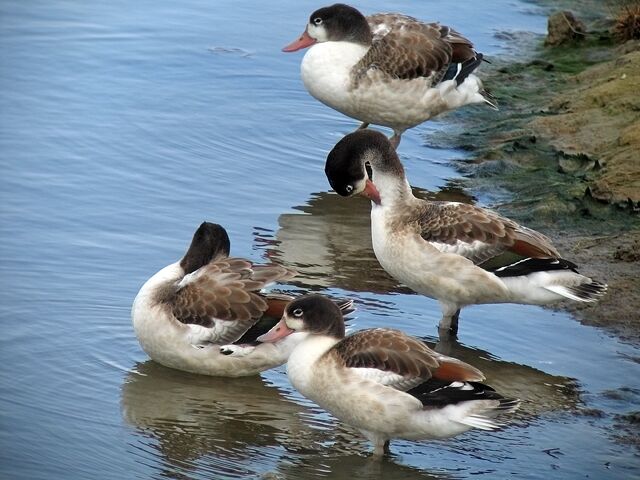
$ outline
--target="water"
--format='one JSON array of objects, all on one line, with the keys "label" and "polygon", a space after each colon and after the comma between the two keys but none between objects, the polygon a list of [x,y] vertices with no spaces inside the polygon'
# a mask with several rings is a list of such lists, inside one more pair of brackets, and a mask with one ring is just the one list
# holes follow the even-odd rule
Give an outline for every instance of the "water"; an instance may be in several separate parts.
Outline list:
[{"label": "water", "polygon": [[[184,374],[151,363],[136,344],[128,309],[145,278],[182,255],[196,226],[204,219],[224,224],[232,239],[232,253],[259,261],[278,260],[301,271],[290,288],[301,292],[311,290],[357,299],[358,313],[353,328],[391,325],[432,340],[440,311],[434,301],[406,292],[378,268],[370,247],[367,202],[341,199],[329,192],[322,168],[327,151],[356,124],[312,100],[302,88],[298,72],[301,54],[283,55],[278,49],[298,36],[316,3],[307,1],[252,4],[228,1],[140,2],[30,2],[0,3],[0,148],[2,163],[0,226],[1,307],[0,476],[13,479],[128,478],[259,478],[270,472],[282,478],[503,478],[511,474],[524,478],[630,478],[640,471],[637,451],[616,441],[616,415],[638,410],[640,402],[638,351],[597,329],[582,326],[568,315],[525,305],[478,306],[464,310],[459,345],[437,346],[480,367],[496,389],[526,400],[508,428],[495,433],[471,432],[448,442],[394,442],[392,457],[382,462],[371,461],[363,438],[291,390],[282,367],[253,378],[230,380]],[[453,10],[442,1],[395,3],[392,9],[449,23],[468,35],[490,57],[507,47],[492,35],[498,30],[544,31],[545,21],[532,6],[513,0],[463,1]],[[444,197],[473,201],[456,184],[449,161],[462,153],[425,148],[422,135],[447,126],[446,118],[404,134],[401,152],[412,183]],[[373,0],[362,7],[367,13],[390,9],[385,3]]]}]

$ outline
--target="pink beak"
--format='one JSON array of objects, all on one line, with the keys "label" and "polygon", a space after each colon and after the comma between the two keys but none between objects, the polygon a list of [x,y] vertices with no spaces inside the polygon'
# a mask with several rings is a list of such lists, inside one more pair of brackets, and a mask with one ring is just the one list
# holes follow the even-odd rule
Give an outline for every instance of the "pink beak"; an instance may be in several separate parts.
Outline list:
[{"label": "pink beak", "polygon": [[379,192],[371,180],[367,179],[366,181],[365,188],[360,194],[364,196],[379,205],[381,204],[381,200]]},{"label": "pink beak", "polygon": [[283,52],[294,52],[304,48],[306,48],[314,44],[317,40],[310,37],[306,30],[305,30],[298,40],[296,40],[282,49]]},{"label": "pink beak", "polygon": [[258,337],[257,340],[264,343],[274,343],[282,338],[283,338],[295,332],[286,325],[285,319],[281,319],[275,326],[266,333]]}]

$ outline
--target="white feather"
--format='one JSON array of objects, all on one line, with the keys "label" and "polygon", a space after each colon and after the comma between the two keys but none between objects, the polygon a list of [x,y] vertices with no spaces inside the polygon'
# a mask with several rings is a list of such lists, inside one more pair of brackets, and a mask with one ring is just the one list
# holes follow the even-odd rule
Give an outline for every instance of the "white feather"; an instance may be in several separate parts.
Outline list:
[{"label": "white feather", "polygon": [[365,379],[403,391],[406,391],[416,386],[425,380],[418,377],[406,377],[393,372],[385,371],[374,368],[350,368],[349,370],[355,374]]},{"label": "white feather", "polygon": [[571,290],[565,286],[559,285],[552,285],[546,286],[544,288],[561,296],[575,301],[583,302],[588,303],[592,303],[597,301],[599,297],[595,296],[590,298],[586,298],[580,297],[571,292]]}]

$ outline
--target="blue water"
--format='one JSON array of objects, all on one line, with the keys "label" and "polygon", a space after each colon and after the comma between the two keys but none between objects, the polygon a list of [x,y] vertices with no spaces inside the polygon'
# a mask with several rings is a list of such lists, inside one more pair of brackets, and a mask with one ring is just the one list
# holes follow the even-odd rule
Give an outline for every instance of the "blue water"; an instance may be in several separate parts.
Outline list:
[{"label": "blue water", "polygon": [[[27,1],[0,2],[0,237],[0,312],[3,326],[0,341],[0,477],[15,479],[125,478],[285,478],[503,478],[513,473],[521,478],[630,478],[640,473],[638,453],[614,438],[615,415],[639,409],[640,397],[638,351],[597,329],[582,326],[568,315],[534,307],[505,305],[469,307],[462,316],[460,343],[449,351],[479,366],[498,390],[526,400],[508,428],[495,433],[470,433],[446,442],[395,442],[392,457],[380,463],[368,458],[368,445],[358,435],[291,390],[282,367],[254,378],[233,380],[202,377],[169,370],[150,362],[135,341],[129,317],[130,304],[145,278],[182,255],[196,226],[204,219],[221,223],[230,233],[233,254],[258,261],[277,260],[301,271],[290,288],[303,292],[310,289],[356,299],[358,311],[353,328],[391,325],[432,340],[439,311],[434,301],[405,292],[379,269],[370,248],[367,203],[359,199],[344,200],[329,191],[322,167],[328,150],[357,124],[315,101],[303,90],[298,71],[301,54],[282,54],[279,49],[300,34],[310,13],[321,5],[307,1],[245,3],[229,1],[139,2]],[[358,6],[368,13],[393,9],[425,19],[438,19],[466,33],[489,58],[508,47],[493,35],[500,30],[544,32],[545,20],[533,6],[513,0],[437,2],[368,2]],[[450,198],[469,198],[456,184],[450,161],[464,156],[459,152],[424,147],[424,137],[453,121],[445,117],[404,134],[401,151],[412,184]],[[591,408],[602,411],[600,416],[586,415]]]}]

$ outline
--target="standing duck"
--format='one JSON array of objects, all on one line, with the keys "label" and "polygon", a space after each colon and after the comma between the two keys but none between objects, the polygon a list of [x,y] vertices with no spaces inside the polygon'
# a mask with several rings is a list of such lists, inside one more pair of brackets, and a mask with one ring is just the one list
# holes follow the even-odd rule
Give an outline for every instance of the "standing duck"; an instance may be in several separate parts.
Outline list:
[{"label": "standing duck", "polygon": [[457,359],[442,355],[430,349],[422,342],[396,330],[381,328],[362,330],[345,337],[345,326],[341,312],[333,302],[320,295],[307,295],[296,299],[286,306],[282,320],[267,333],[257,339],[263,342],[279,342],[291,335],[298,335],[295,346],[287,362],[287,374],[292,384],[301,394],[315,402],[341,420],[359,429],[374,445],[374,455],[380,455],[389,451],[389,442],[393,437],[412,440],[448,438],[474,428],[492,430],[500,426],[494,419],[497,415],[514,410],[518,405],[519,401],[504,398],[489,387],[480,383],[485,378],[479,370]]},{"label": "standing duck", "polygon": [[[402,165],[393,147],[383,134],[370,130],[361,130],[345,136],[329,153],[324,170],[333,189],[341,196],[363,195],[371,200],[371,232],[374,252],[382,267],[391,275],[416,292],[438,300],[442,309],[441,332],[457,333],[459,310],[466,305],[490,303],[546,304],[565,299],[592,303],[603,295],[607,287],[577,272],[575,264],[563,259],[547,237],[486,209],[464,203],[421,200],[413,195]],[[366,164],[371,166],[372,180],[368,177]]]},{"label": "standing duck", "polygon": [[301,75],[305,87],[313,97],[332,108],[363,123],[360,128],[366,128],[370,123],[390,127],[395,132],[391,140],[396,148],[403,132],[443,112],[474,103],[485,103],[496,108],[473,72],[482,62],[483,56],[475,51],[471,42],[453,29],[438,23],[425,23],[405,15],[390,13],[373,15],[366,17],[353,7],[342,4],[336,4],[313,11],[302,37],[282,49],[290,53],[310,46],[301,63]]},{"label": "standing duck", "polygon": [[169,265],[155,274],[142,286],[133,303],[132,318],[135,332],[142,348],[156,362],[169,367],[194,373],[230,377],[249,375],[283,364],[287,358],[292,346],[285,341],[277,344],[255,344],[254,339],[277,322],[291,297],[262,293],[261,289],[274,282],[287,280],[295,275],[293,271],[279,265],[255,265],[249,260],[229,257],[230,243],[227,233],[220,225],[204,222],[197,229],[187,252],[180,261]]}]

